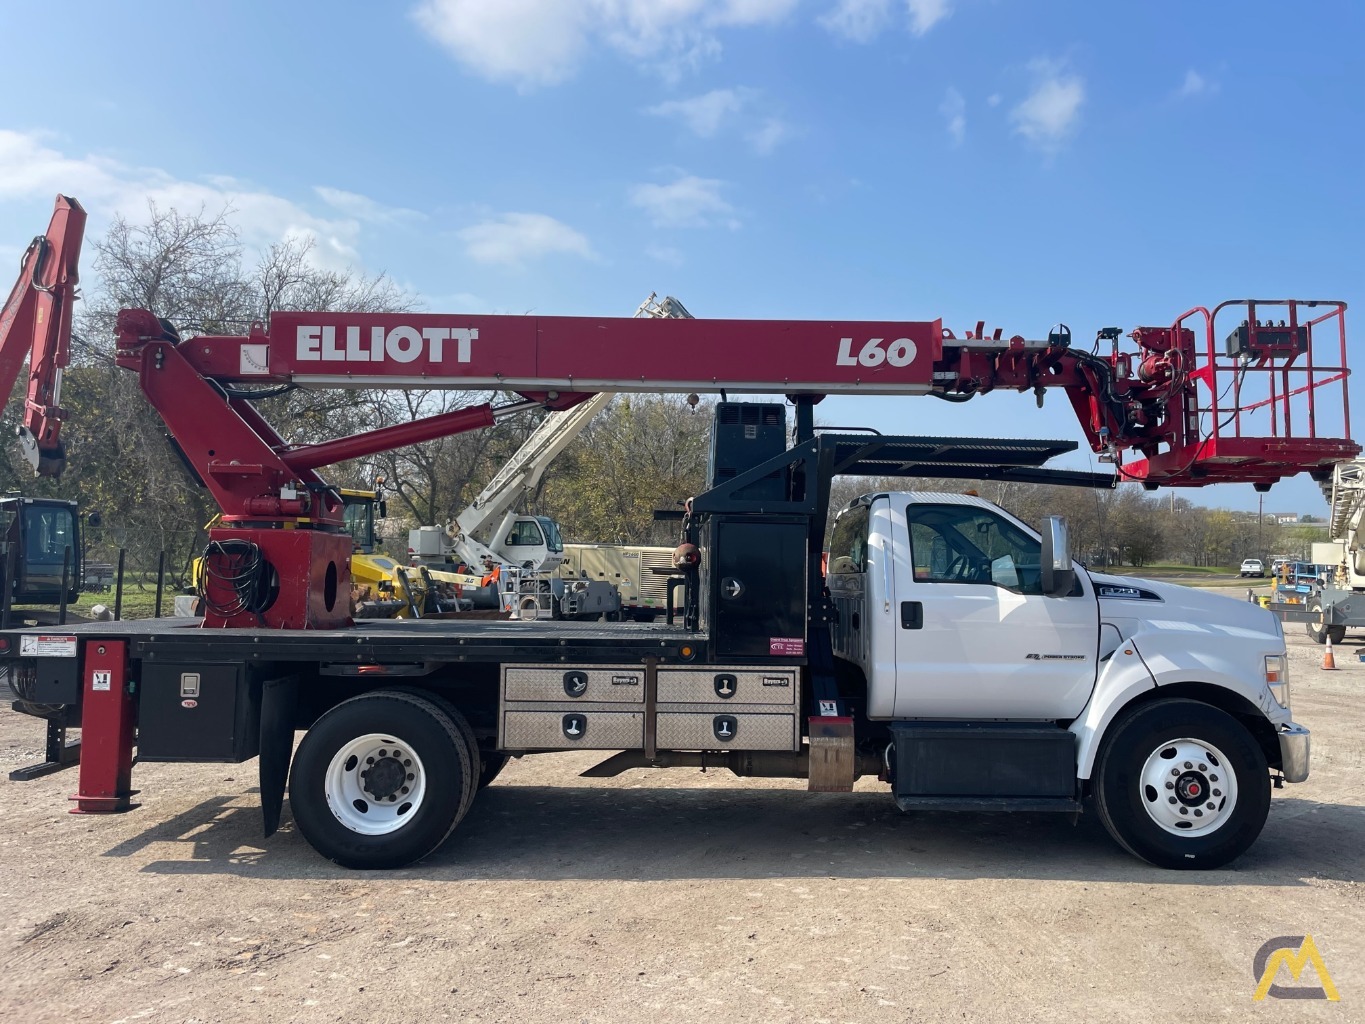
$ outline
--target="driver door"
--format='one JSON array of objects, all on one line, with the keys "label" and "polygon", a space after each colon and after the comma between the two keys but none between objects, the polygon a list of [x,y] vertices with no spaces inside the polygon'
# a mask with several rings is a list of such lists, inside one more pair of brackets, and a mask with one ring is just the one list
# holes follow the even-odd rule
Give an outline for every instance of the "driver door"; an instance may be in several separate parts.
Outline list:
[{"label": "driver door", "polygon": [[940,504],[905,504],[892,515],[897,551],[910,551],[910,558],[895,560],[896,718],[997,719],[1061,719],[1074,717],[1085,705],[1096,678],[1099,625],[1097,602],[1087,575],[1078,571],[1078,583],[1069,596],[1049,597],[1041,593],[1041,545],[1037,538],[998,510],[975,503],[954,503],[949,499]]}]

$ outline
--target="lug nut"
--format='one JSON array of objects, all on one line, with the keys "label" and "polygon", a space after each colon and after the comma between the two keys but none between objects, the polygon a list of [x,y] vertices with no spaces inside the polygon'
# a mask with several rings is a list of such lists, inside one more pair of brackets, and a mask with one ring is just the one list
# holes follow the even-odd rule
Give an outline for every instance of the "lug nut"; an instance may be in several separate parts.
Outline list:
[{"label": "lug nut", "polygon": [[1178,769],[1172,769],[1171,773],[1173,777],[1178,777],[1180,773]]},{"label": "lug nut", "polygon": [[1209,776],[1211,782],[1218,782],[1219,780],[1217,774],[1213,774]]},{"label": "lug nut", "polygon": [[1178,803],[1176,797],[1172,796],[1168,798],[1168,803],[1172,804]]},{"label": "lug nut", "polygon": [[[403,794],[407,794],[409,791],[409,787],[403,786],[400,791]],[[1213,805],[1209,804],[1211,809]]]},{"label": "lug nut", "polygon": [[[387,751],[385,749],[381,749],[377,752],[379,757],[384,757],[387,755]],[[1185,767],[1189,767],[1188,761]]]},{"label": "lug nut", "polygon": [[405,767],[411,767],[412,763],[411,759],[403,759],[403,763]]},{"label": "lug nut", "polygon": [[367,757],[366,762],[368,764],[372,765],[375,761],[374,757]]},{"label": "lug nut", "polygon": [[1206,806],[1206,809],[1210,810],[1214,810],[1216,805],[1210,801]]},{"label": "lug nut", "polygon": [[413,781],[415,777],[413,773],[408,773],[406,776],[407,781]]},{"label": "lug nut", "polygon": [[1188,815],[1189,812],[1187,807],[1180,807],[1180,815]]},{"label": "lug nut", "polygon": [[1196,817],[1201,817],[1204,811],[1197,809],[1193,812]]},{"label": "lug nut", "polygon": [[[1192,762],[1186,761],[1184,764],[1184,768],[1189,769],[1193,768]],[[380,752],[382,757],[383,751]]]},{"label": "lug nut", "polygon": [[1169,781],[1165,784],[1165,788],[1169,790],[1174,790],[1174,783]]},{"label": "lug nut", "polygon": [[1212,790],[1212,795],[1216,797],[1220,797],[1222,795],[1219,789],[1216,788]]},{"label": "lug nut", "polygon": [[1207,771],[1207,766],[1201,762],[1198,769],[1202,772]]}]

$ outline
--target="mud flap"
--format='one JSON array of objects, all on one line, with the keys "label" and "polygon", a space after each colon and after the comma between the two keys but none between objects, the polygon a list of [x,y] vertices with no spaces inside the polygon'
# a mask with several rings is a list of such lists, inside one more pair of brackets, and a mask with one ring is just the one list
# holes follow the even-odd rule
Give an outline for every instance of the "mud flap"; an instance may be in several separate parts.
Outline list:
[{"label": "mud flap", "polygon": [[259,785],[263,822],[263,833],[268,839],[279,827],[288,771],[293,748],[298,679],[294,676],[265,680],[262,692],[260,722],[259,767]]}]

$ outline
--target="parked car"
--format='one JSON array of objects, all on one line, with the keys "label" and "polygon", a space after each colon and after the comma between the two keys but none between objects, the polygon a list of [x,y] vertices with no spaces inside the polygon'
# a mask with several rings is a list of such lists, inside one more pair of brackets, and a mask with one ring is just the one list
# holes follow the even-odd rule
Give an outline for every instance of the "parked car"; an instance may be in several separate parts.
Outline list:
[{"label": "parked car", "polygon": [[1260,559],[1252,558],[1248,558],[1241,563],[1240,577],[1265,577],[1265,572],[1264,564]]}]

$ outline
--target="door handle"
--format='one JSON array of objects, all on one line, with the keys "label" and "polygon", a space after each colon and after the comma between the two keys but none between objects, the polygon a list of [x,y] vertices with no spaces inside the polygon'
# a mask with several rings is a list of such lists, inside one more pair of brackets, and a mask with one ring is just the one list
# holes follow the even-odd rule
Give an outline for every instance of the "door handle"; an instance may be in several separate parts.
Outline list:
[{"label": "door handle", "polygon": [[900,605],[901,621],[901,627],[905,629],[923,629],[923,607],[921,602],[915,601],[902,601]]}]

